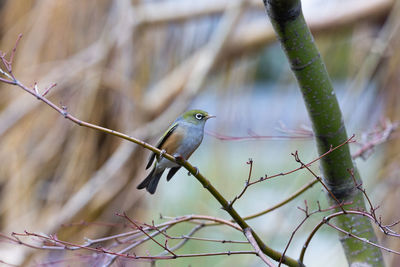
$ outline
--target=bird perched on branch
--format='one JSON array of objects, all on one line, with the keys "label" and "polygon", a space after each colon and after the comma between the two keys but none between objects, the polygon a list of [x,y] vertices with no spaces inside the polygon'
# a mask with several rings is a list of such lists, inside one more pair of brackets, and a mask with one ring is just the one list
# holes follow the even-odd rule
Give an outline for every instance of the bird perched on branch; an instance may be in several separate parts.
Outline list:
[{"label": "bird perched on branch", "polygon": [[[156,147],[175,157],[181,157],[187,160],[198,147],[202,141],[204,133],[204,126],[206,121],[211,118],[216,117],[201,110],[191,110],[184,113],[175,120],[159,140]],[[155,158],[154,166],[149,174],[137,187],[137,189],[141,189],[145,188],[149,193],[154,194],[156,190],[159,181],[166,168],[170,168],[167,177],[167,181],[169,181],[181,167],[180,165],[154,153],[151,152],[146,169],[150,167]]]}]

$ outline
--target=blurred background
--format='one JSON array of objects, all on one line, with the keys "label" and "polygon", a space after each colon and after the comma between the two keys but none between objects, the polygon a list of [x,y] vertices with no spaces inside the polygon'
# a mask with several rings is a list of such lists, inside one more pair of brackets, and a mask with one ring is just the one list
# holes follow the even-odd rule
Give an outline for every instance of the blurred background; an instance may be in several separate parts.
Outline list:
[{"label": "blurred background", "polygon": [[[80,119],[129,134],[153,144],[175,118],[189,108],[202,108],[218,117],[207,122],[203,143],[190,160],[228,200],[242,191],[249,167],[246,163],[250,157],[254,160],[252,179],[290,170],[298,166],[290,154],[298,149],[301,159],[307,162],[317,157],[312,137],[294,138],[300,133],[309,131],[310,125],[300,92],[272,29],[261,0],[232,1],[228,0],[179,1],[101,0],[94,1],[42,0],[1,0],[0,5],[0,50],[10,52],[19,33],[23,34],[14,63],[14,75],[29,87],[37,82],[41,90],[53,83],[58,83],[47,97],[55,103],[66,106],[69,112]],[[97,238],[130,230],[119,226],[124,220],[114,214],[126,211],[131,218],[148,223],[166,221],[159,216],[177,216],[189,214],[201,214],[231,219],[197,181],[181,169],[169,183],[162,179],[154,196],[135,188],[146,175],[145,166],[149,152],[139,146],[106,134],[77,126],[17,87],[0,83],[0,232],[7,235],[25,230],[47,234],[58,233],[58,238],[82,244],[85,237]],[[400,119],[399,91],[400,73],[400,5],[393,0],[303,0],[305,16],[333,81],[349,135],[354,133],[360,144],[351,145],[354,153],[387,125],[387,118],[394,123]],[[375,147],[371,156],[356,160],[367,191],[379,209],[385,224],[400,218],[399,155],[400,144],[398,132],[394,132],[386,144]],[[276,250],[283,251],[291,234],[305,214],[296,207],[303,206],[306,199],[311,209],[317,207],[316,200],[327,208],[326,197],[319,184],[291,203],[273,212],[249,221],[265,242]],[[264,210],[281,201],[312,179],[310,174],[303,171],[254,185],[235,204],[239,214],[246,216]],[[53,252],[37,250],[0,240],[0,262],[29,266],[55,265],[83,266],[94,262],[93,255],[85,252]],[[305,258],[306,266],[347,266],[336,232],[325,227],[312,241]],[[157,266],[258,266],[263,263],[254,255],[206,257],[157,262]],[[235,245],[190,241],[178,253],[192,253],[250,249],[248,245]],[[296,258],[309,232],[321,218],[320,214],[309,220],[296,235],[287,254]],[[243,240],[243,236],[225,227],[208,227],[195,236],[214,238]],[[147,243],[134,252],[138,254],[157,253],[162,250],[153,243]],[[399,251],[400,241],[379,235],[382,244]],[[263,139],[221,140],[216,136],[270,136]],[[388,266],[399,266],[399,256],[383,253]],[[149,263],[118,260],[116,266],[150,266]],[[183,224],[170,232],[176,235],[187,234],[191,225]]]}]

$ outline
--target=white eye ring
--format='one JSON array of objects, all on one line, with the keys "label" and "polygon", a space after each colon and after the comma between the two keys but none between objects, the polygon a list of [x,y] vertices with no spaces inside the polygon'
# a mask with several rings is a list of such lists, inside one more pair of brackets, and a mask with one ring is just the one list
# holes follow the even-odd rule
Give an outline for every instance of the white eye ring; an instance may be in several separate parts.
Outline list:
[{"label": "white eye ring", "polygon": [[198,112],[195,116],[195,117],[197,120],[201,120],[203,117],[203,115],[199,113]]}]

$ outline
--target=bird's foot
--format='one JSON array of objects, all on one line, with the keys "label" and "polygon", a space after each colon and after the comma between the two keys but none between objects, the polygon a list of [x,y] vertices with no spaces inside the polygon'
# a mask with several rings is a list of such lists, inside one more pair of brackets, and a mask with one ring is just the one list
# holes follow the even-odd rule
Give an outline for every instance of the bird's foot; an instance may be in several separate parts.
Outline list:
[{"label": "bird's foot", "polygon": [[[196,170],[196,171],[194,175],[197,176],[199,173],[199,169],[196,167],[193,168]],[[188,176],[192,175],[191,174],[191,172],[188,172]]]},{"label": "bird's foot", "polygon": [[166,150],[162,149],[159,156],[161,158],[159,159],[163,158],[166,153]]},{"label": "bird's foot", "polygon": [[184,161],[184,159],[181,155],[176,153],[177,154],[173,154],[173,158],[174,157],[176,162],[180,162]]}]

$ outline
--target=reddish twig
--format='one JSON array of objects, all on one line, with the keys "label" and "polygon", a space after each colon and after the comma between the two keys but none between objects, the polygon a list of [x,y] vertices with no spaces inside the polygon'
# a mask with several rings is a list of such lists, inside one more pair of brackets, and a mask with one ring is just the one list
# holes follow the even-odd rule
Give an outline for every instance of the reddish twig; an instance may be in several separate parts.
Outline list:
[{"label": "reddish twig", "polygon": [[[324,224],[326,224],[333,218],[344,215],[349,214],[357,215],[366,217],[378,225],[379,229],[383,231],[384,233],[386,232],[381,229],[385,226],[379,225],[379,223],[372,215],[364,211],[350,210],[346,210],[346,214],[342,211],[337,212],[324,217],[321,221],[321,222],[316,225],[306,240],[304,244],[300,253],[299,262],[303,264],[305,253],[309,245],[309,244],[316,233]],[[400,235],[398,234],[387,234],[396,237],[400,237]],[[361,239],[361,241],[365,241],[367,239]],[[346,232],[347,235],[350,232]]]},{"label": "reddish twig", "polygon": [[[197,237],[193,237],[188,234],[187,235],[183,235],[180,237],[169,237],[172,239],[189,239],[198,241],[202,241],[219,243],[226,244],[230,243],[235,244],[248,244],[248,242],[247,241],[231,240],[219,239],[203,238]],[[202,225],[199,225],[196,227],[200,226]]]},{"label": "reddish twig", "polygon": [[167,245],[163,245],[156,240],[152,237],[144,230],[143,231],[143,227],[141,226],[133,220],[128,217],[125,212],[121,215],[122,214],[117,214],[117,215],[122,217],[129,221],[132,224],[139,230],[149,238],[155,243],[167,251],[176,258],[176,254],[167,247]]},{"label": "reddish twig", "polygon": [[44,97],[48,94],[51,89],[57,86],[57,85],[58,84],[54,83],[51,85],[46,89],[45,90],[42,95]]},{"label": "reddish twig", "polygon": [[[96,239],[86,239],[85,243],[81,245],[59,240],[56,235],[52,235],[48,236],[31,233],[27,231],[23,233],[13,233],[11,237],[0,233],[0,238],[21,245],[36,249],[53,250],[69,250],[73,251],[78,250],[87,250],[111,256],[110,263],[118,257],[124,258],[149,260],[153,259],[168,259],[173,258],[173,254],[170,258],[160,257],[165,255],[160,255],[151,257],[145,256],[128,255],[127,252],[151,239],[147,236],[140,238],[145,235],[143,232],[158,230],[148,235],[154,236],[164,232],[169,228],[180,223],[201,220],[218,222],[231,227],[237,230],[241,231],[241,228],[229,221],[213,217],[201,215],[189,215],[187,216],[177,217],[168,222],[149,227],[148,226],[142,227],[142,232],[138,229],[124,233]],[[52,245],[36,245],[25,242],[19,238],[28,236],[35,237]],[[116,241],[107,248],[102,248],[99,244],[112,240]],[[116,252],[109,250],[113,247],[127,244],[125,248]],[[205,256],[212,256],[215,255],[197,254],[191,254],[189,255],[179,255],[179,257],[195,257],[196,255]],[[231,252],[222,252],[216,255],[230,255]],[[232,254],[241,254],[239,253],[233,252]],[[176,250],[176,247],[169,250]],[[206,226],[203,222],[202,227]],[[224,243],[222,239],[220,243]],[[229,240],[224,242],[229,243]],[[91,247],[95,245],[97,247]]]},{"label": "reddish twig", "polygon": [[[309,213],[309,208],[306,200],[304,201],[305,205],[305,208],[297,207],[300,210],[304,212],[305,216],[302,220],[296,227],[292,232],[287,244],[286,245],[284,250],[282,254],[282,258],[285,255],[294,237],[297,232],[301,227],[309,218],[310,217],[315,214],[318,213],[326,212],[337,208],[339,206],[332,206],[325,209],[321,209],[319,202],[317,202],[318,208],[317,210],[310,212]],[[278,267],[281,266],[282,262],[282,260],[280,260],[278,266]],[[353,203],[351,203],[345,203],[342,205],[349,205]]]},{"label": "reddish twig", "polygon": [[360,241],[364,242],[368,244],[379,248],[388,252],[400,255],[400,252],[396,251],[386,247],[380,245],[370,241],[368,239],[360,237],[350,232],[344,230],[328,222],[325,222],[325,224],[338,231],[348,236],[356,239]]},{"label": "reddish twig", "polygon": [[255,214],[244,217],[245,220],[250,220],[273,211],[283,206],[293,200],[300,195],[306,191],[318,182],[318,181],[314,179],[308,183],[297,191],[282,201],[271,207],[267,209],[260,212],[255,213]]},{"label": "reddish twig", "polygon": [[295,134],[293,135],[308,137],[314,137],[314,135],[313,131],[310,126],[302,125],[301,124],[300,128],[294,129],[287,128],[285,124],[281,121],[279,121],[279,127],[274,128],[280,132],[291,135]]},{"label": "reddish twig", "polygon": [[[184,239],[176,245],[174,247],[170,248],[173,251],[175,251],[187,243],[190,239],[198,240],[200,239],[196,239],[193,237],[191,236],[194,234],[205,226],[204,224],[203,224],[195,226],[188,234],[187,234],[181,237],[182,238],[176,237],[169,237],[169,239]],[[166,253],[166,251],[163,251],[163,252],[158,255],[165,255]]]},{"label": "reddish twig", "polygon": [[251,131],[248,131],[249,135],[247,136],[236,136],[224,135],[214,132],[208,131],[207,129],[206,134],[215,138],[222,141],[236,141],[257,140],[295,140],[293,139],[300,140],[306,140],[310,139],[314,136],[312,135],[307,134],[301,135],[303,134],[293,135],[258,135]]},{"label": "reddish twig", "polygon": [[[280,173],[275,175],[262,177],[258,180],[250,183],[251,170],[250,168],[249,177],[245,184],[245,186],[242,190],[240,194],[234,198],[229,207],[232,207],[233,203],[240,197],[242,196],[249,186],[265,180],[275,178],[279,176],[285,176],[298,171],[305,168],[309,171],[311,169],[307,168],[317,161],[344,145],[350,143],[354,142],[354,133],[350,138],[343,143],[334,148],[332,147],[326,152],[319,157],[313,160],[306,164],[303,163],[300,167],[284,173]],[[309,182],[309,183],[289,197],[283,201],[272,207],[268,209],[249,216],[244,217],[245,221],[246,220],[252,219],[260,216],[272,211],[288,203],[307,190],[313,186],[313,185],[321,180],[317,180]],[[253,163],[251,160],[251,168]]]},{"label": "reddish twig", "polygon": [[252,234],[252,230],[249,228],[245,228],[244,231],[245,235],[249,242],[253,247],[258,256],[262,259],[267,266],[271,267],[275,266],[274,265],[266,256],[261,250],[254,238]]},{"label": "reddish twig", "polygon": [[2,72],[0,72],[12,80],[15,80],[15,78],[12,72],[12,66],[14,57],[20,40],[21,40],[22,36],[20,33],[13,48],[11,54],[8,61],[6,58],[6,53],[0,53],[1,54],[0,57],[2,61],[2,62],[6,69],[8,73],[9,74],[5,74],[2,70]]},{"label": "reddish twig", "polygon": [[[131,244],[119,251],[118,250],[118,254],[123,254],[127,253],[132,250],[132,249],[149,240],[151,239],[149,238],[153,238],[161,232],[153,232],[153,233],[149,235],[144,238],[137,241]],[[109,261],[104,264],[103,267],[107,267],[112,265],[115,260],[120,256],[116,255],[110,255],[110,257]],[[162,228],[161,227],[161,231],[164,231],[170,227],[166,226]]]},{"label": "reddish twig", "polygon": [[21,265],[16,265],[9,263],[6,262],[2,260],[0,260],[0,264],[5,266],[9,266],[18,267]]},{"label": "reddish twig", "polygon": [[275,177],[285,176],[298,171],[305,168],[310,166],[314,163],[326,156],[334,151],[347,144],[355,142],[354,141],[355,134],[354,136],[354,133],[351,137],[341,144],[335,147],[333,147],[331,146],[329,150],[315,159],[304,165],[290,171],[282,173],[280,173],[270,176],[265,175],[265,176],[260,178],[259,180],[255,181],[249,183],[249,186],[263,181],[268,179],[277,178]]},{"label": "reddish twig", "polygon": [[362,183],[358,183],[356,180],[353,169],[348,169],[348,171],[353,180],[355,187],[360,191],[361,191],[367,201],[369,208],[369,213],[371,216],[373,220],[379,227],[384,234],[389,235],[398,236],[398,234],[394,231],[390,229],[392,227],[400,223],[400,220],[397,221],[388,225],[383,225],[380,218],[376,215],[376,211],[379,207],[380,206],[374,207],[370,198],[366,192],[367,191],[363,188]]},{"label": "reddish twig", "polygon": [[125,222],[121,223],[114,223],[101,221],[89,222],[85,220],[81,220],[78,222],[73,222],[61,224],[61,227],[71,227],[80,226],[78,227],[85,226],[100,226],[109,227],[122,228],[126,228],[128,227],[128,223]]},{"label": "reddish twig", "polygon": [[[163,152],[161,150],[141,140],[120,132],[103,127],[90,123],[81,120],[75,117],[68,112],[66,106],[58,106],[49,100],[45,97],[49,92],[53,88],[57,85],[56,84],[52,84],[45,90],[43,94],[39,93],[39,88],[35,84],[32,89],[21,83],[14,75],[12,71],[12,65],[19,41],[23,35],[19,35],[8,61],[5,53],[0,53],[0,58],[2,62],[6,69],[6,72],[0,68],[0,73],[7,77],[5,78],[0,78],[0,82],[9,83],[7,84],[15,85],[32,95],[52,108],[60,114],[65,118],[81,126],[93,129],[116,136],[127,140],[137,144],[159,155]],[[162,156],[171,161],[176,162],[175,158],[171,155],[166,153]]]},{"label": "reddish twig", "polygon": [[252,172],[253,166],[253,161],[251,158],[245,163],[247,164],[251,167],[249,167],[249,172],[247,180],[245,181],[245,185],[243,189],[239,194],[240,195],[235,196],[235,198],[229,203],[229,207],[232,207],[235,201],[242,197],[242,196],[245,192],[249,186]]},{"label": "reddish twig", "polygon": [[[124,258],[139,260],[167,260],[179,258],[196,257],[209,256],[230,255],[253,254],[258,254],[253,251],[236,251],[218,252],[206,253],[184,254],[176,254],[176,256],[171,255],[169,256],[139,256],[135,254],[123,254],[111,251],[101,247],[82,247],[78,245],[68,242],[56,239],[54,236],[47,236],[29,232],[25,231],[24,233],[15,233],[14,232],[12,236],[16,239],[11,238],[13,241],[26,246],[37,249],[52,250],[63,250],[72,248],[76,247],[93,252],[110,255],[112,255]],[[55,244],[55,246],[42,246],[29,244],[20,240],[17,236],[34,237],[38,238],[39,240],[46,241]]]},{"label": "reddish twig", "polygon": [[294,157],[296,162],[300,163],[300,165],[308,170],[315,178],[325,189],[329,194],[335,201],[343,212],[346,213],[345,209],[342,207],[342,203],[337,199],[333,193],[325,184],[322,180],[322,178],[315,174],[308,166],[303,163],[299,157],[298,152],[297,150],[295,153],[292,153],[293,157]]},{"label": "reddish twig", "polygon": [[[370,134],[369,140],[361,144],[361,148],[355,153],[352,155],[353,159],[360,157],[364,159],[365,160],[371,153],[376,146],[383,143],[387,141],[395,130],[399,127],[399,122],[393,123],[388,119],[386,121],[382,123],[382,127],[379,129],[375,131]],[[364,138],[367,140],[368,136]]]}]

